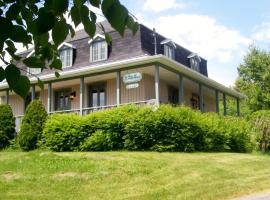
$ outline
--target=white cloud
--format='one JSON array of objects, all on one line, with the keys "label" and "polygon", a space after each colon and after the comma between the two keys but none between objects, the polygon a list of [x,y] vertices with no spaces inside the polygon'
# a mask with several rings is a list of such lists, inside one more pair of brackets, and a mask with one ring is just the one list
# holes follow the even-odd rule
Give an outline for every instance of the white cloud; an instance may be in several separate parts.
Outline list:
[{"label": "white cloud", "polygon": [[269,41],[270,39],[270,22],[263,22],[261,25],[256,27],[254,32],[252,36],[253,39],[257,41]]},{"label": "white cloud", "polygon": [[142,21],[151,27],[155,27],[157,31],[167,37],[171,38],[179,44],[199,54],[204,57],[208,60],[217,60],[218,62],[225,63],[233,60],[237,56],[242,55],[248,45],[250,44],[251,40],[244,36],[238,31],[234,29],[225,26],[218,23],[215,19],[205,15],[189,14],[181,14],[177,15],[167,16],[162,16],[155,19],[156,20]]},{"label": "white cloud", "polygon": [[181,2],[174,0],[146,0],[144,4],[143,9],[149,11],[159,12],[170,9],[181,9],[186,8],[188,4],[183,2]]}]

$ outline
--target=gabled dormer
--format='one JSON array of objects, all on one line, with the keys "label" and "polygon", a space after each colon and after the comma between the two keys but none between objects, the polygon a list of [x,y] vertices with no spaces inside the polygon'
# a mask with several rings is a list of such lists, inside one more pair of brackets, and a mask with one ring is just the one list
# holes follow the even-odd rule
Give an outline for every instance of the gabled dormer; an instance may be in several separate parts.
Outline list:
[{"label": "gabled dormer", "polygon": [[90,44],[90,63],[107,60],[108,58],[108,45],[105,39],[105,36],[100,34],[96,34],[92,39],[87,42]]},{"label": "gabled dormer", "polygon": [[166,55],[169,58],[174,60],[175,58],[175,52],[176,46],[174,42],[170,39],[166,39],[160,42],[162,43],[160,43],[163,47],[165,57]]},{"label": "gabled dormer", "polygon": [[72,66],[73,64],[73,53],[75,48],[72,44],[64,42],[64,43],[60,44],[58,48],[60,60],[62,61],[62,68],[67,68]]},{"label": "gabled dormer", "polygon": [[201,59],[198,54],[194,53],[191,53],[187,58],[189,59],[190,63],[190,68],[198,72],[200,72],[200,65]]},{"label": "gabled dormer", "polygon": [[[27,67],[27,74],[30,75],[36,75],[42,72],[41,69],[42,68],[31,68]],[[35,52],[33,49],[26,57],[28,58],[35,54]]]}]

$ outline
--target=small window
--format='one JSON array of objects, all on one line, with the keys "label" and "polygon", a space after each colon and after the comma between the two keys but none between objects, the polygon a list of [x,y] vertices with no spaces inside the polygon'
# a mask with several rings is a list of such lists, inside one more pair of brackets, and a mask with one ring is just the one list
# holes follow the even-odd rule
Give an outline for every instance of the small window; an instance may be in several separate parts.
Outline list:
[{"label": "small window", "polygon": [[192,69],[199,72],[200,71],[199,68],[199,64],[200,64],[199,60],[195,57],[191,58],[190,57],[190,61],[191,69]]},{"label": "small window", "polygon": [[175,55],[174,57],[175,54],[174,50],[175,50],[173,46],[168,45],[164,45],[164,55],[171,59],[174,59]]},{"label": "small window", "polygon": [[72,67],[70,66],[72,66],[73,56],[73,49],[71,48],[62,48],[64,49],[60,49],[59,52],[60,59],[62,62],[62,68]]},{"label": "small window", "polygon": [[27,68],[28,75],[31,75],[29,76],[34,75],[41,73],[41,68]]},{"label": "small window", "polygon": [[5,104],[6,102],[6,96],[0,96],[0,104]]},{"label": "small window", "polygon": [[105,40],[96,40],[98,41],[93,41],[90,46],[90,62],[95,62],[105,60],[108,58],[108,46]]}]

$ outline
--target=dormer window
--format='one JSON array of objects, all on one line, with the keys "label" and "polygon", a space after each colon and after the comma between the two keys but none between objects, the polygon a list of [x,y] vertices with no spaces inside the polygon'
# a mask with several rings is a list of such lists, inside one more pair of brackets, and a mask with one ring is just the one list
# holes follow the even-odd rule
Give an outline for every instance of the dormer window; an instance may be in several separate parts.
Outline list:
[{"label": "dormer window", "polygon": [[60,60],[62,61],[62,68],[64,68],[71,67],[73,64],[73,51],[74,47],[70,44],[66,43],[63,43],[58,47]]},{"label": "dormer window", "polygon": [[35,75],[41,73],[41,68],[30,68],[28,67],[27,69],[28,75]]},{"label": "dormer window", "polygon": [[[41,73],[41,68],[31,68],[27,67],[27,75],[32,76],[30,75],[35,75]],[[30,56],[35,55],[35,51],[33,49],[27,56],[27,58],[32,57]]]},{"label": "dormer window", "polygon": [[108,59],[108,45],[106,41],[105,42],[105,37],[103,35],[97,34],[93,39],[89,41],[90,47],[90,62],[96,62],[106,60]]},{"label": "dormer window", "polygon": [[163,44],[164,50],[164,55],[171,59],[175,59],[175,50],[176,46],[174,42],[172,40],[168,39],[164,40],[161,43],[162,46]]},{"label": "dormer window", "polygon": [[198,54],[193,53],[188,56],[188,57],[190,60],[190,68],[198,72],[200,72],[200,64],[201,60],[199,56],[198,55]]}]

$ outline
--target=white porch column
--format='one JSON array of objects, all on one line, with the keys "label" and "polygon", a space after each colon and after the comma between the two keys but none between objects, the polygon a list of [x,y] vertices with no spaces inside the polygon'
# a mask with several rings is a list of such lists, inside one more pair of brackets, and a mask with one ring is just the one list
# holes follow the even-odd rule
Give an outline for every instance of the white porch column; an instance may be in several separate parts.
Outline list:
[{"label": "white porch column", "polygon": [[179,74],[178,73],[179,85],[179,95],[178,100],[179,98],[179,103],[180,105],[184,104],[184,86],[183,75]]},{"label": "white porch column", "polygon": [[80,115],[83,115],[84,99],[84,77],[81,77],[80,80],[80,109],[79,107],[80,111]]},{"label": "white porch column", "polygon": [[35,85],[32,85],[31,96],[31,101],[35,100]]},{"label": "white porch column", "polygon": [[47,108],[47,112],[50,113],[51,111],[51,109],[52,105],[51,107],[52,98],[51,100],[52,96],[52,85],[50,81],[48,84],[48,97]]},{"label": "white porch column", "polygon": [[155,65],[155,96],[157,105],[161,104],[160,103],[160,77],[159,66],[157,65]]},{"label": "white porch column", "polygon": [[227,94],[223,93],[223,102],[224,112],[224,116],[228,115],[227,114],[227,105],[226,102],[227,104],[226,99],[226,95]]},{"label": "white porch column", "polygon": [[201,112],[204,112],[204,104],[203,91],[203,87],[201,83],[199,83],[199,104]]},{"label": "white porch column", "polygon": [[236,99],[237,103],[237,115],[240,116],[240,99],[238,98]]},{"label": "white porch column", "polygon": [[9,90],[7,88],[6,93],[6,104],[9,104]]},{"label": "white porch column", "polygon": [[219,113],[219,91],[217,90],[215,90],[215,97],[216,109],[216,113]]},{"label": "white porch column", "polygon": [[122,72],[118,71],[116,73],[116,104],[119,105],[121,104],[121,73]]}]

